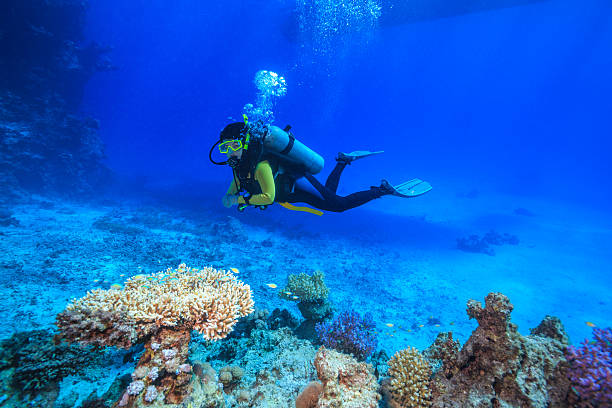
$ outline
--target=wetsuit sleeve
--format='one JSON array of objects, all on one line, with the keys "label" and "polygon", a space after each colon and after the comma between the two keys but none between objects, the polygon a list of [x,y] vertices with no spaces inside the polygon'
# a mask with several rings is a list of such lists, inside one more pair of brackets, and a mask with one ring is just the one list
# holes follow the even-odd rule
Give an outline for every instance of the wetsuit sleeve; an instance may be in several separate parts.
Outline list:
[{"label": "wetsuit sleeve", "polygon": [[[263,161],[258,164],[255,173],[255,180],[259,183],[262,193],[251,196],[248,204],[255,205],[269,205],[273,203],[275,198],[275,183],[271,167],[268,161]],[[245,203],[244,199],[242,196],[238,198],[238,203],[241,204]]]}]

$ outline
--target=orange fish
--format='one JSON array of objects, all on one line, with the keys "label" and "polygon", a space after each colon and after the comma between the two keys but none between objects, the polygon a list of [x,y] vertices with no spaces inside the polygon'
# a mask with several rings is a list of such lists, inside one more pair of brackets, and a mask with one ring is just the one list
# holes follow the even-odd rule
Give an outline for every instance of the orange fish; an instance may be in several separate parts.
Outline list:
[{"label": "orange fish", "polygon": [[419,324],[418,327],[422,328],[423,326],[424,328],[424,324]]},{"label": "orange fish", "polygon": [[237,274],[239,273],[239,270],[237,268],[233,267],[229,269],[231,270],[231,271]]},{"label": "orange fish", "polygon": [[270,283],[266,284],[267,286],[274,289],[275,288],[277,288],[277,285],[273,283]]},{"label": "orange fish", "polygon": [[392,327],[395,326],[391,323],[386,323],[385,325],[388,327]]},{"label": "orange fish", "polygon": [[589,321],[585,322],[587,326],[591,327],[595,327],[597,326],[593,323]]}]

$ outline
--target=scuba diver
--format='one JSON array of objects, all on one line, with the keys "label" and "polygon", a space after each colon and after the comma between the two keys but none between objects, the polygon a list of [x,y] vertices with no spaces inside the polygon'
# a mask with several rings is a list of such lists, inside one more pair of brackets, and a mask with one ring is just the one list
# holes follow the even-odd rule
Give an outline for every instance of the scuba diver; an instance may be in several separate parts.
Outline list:
[{"label": "scuba diver", "polygon": [[[212,147],[209,153],[209,158],[212,163],[219,165],[229,165],[232,169],[233,179],[226,193],[222,199],[223,205],[228,208],[237,205],[239,212],[250,206],[264,209],[276,202],[288,209],[322,215],[321,210],[340,212],[360,206],[374,199],[387,195],[410,198],[422,195],[431,190],[430,184],[416,178],[395,186],[383,179],[380,186],[373,186],[368,190],[356,192],[346,196],[340,196],[336,194],[340,177],[344,168],[356,160],[384,152],[355,151],[350,153],[339,153],[336,159],[336,165],[323,186],[314,176],[323,168],[323,158],[297,140],[290,131],[290,125],[284,129],[269,125],[265,126],[256,122],[252,128],[249,124],[247,116],[243,114],[244,122],[232,122],[221,131],[219,139]],[[217,145],[220,153],[227,155],[227,160],[222,162],[213,161],[212,154]],[[316,208],[295,206],[290,203],[304,203]],[[301,185],[301,178],[306,179],[312,187]]]}]

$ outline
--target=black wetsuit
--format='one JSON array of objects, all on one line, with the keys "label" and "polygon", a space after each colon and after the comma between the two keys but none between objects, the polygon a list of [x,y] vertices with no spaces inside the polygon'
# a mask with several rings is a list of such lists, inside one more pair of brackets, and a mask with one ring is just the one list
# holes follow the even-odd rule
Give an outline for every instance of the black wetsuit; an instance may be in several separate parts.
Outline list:
[{"label": "black wetsuit", "polygon": [[345,196],[340,196],[336,194],[340,177],[347,163],[338,161],[335,167],[328,177],[324,186],[313,176],[309,174],[303,175],[321,195],[320,196],[308,191],[302,189],[293,181],[293,191],[289,192],[282,192],[277,188],[277,196],[275,201],[279,202],[300,203],[305,203],[319,209],[334,212],[340,212],[360,206],[372,200],[383,196],[389,194],[387,190],[381,187],[373,186],[368,190],[358,192]]}]

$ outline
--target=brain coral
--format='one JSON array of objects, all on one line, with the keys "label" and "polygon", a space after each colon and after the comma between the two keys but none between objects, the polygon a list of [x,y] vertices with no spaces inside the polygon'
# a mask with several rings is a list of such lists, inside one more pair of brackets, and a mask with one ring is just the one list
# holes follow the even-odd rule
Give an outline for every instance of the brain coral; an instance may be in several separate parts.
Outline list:
[{"label": "brain coral", "polygon": [[429,389],[429,384],[431,371],[428,363],[417,349],[409,347],[396,353],[389,362],[389,368],[388,372],[390,379],[388,386],[395,403],[404,408],[418,408],[429,407],[431,404],[431,393]]},{"label": "brain coral", "polygon": [[227,336],[239,318],[249,314],[254,310],[250,287],[237,280],[231,272],[206,268],[201,270],[188,268],[184,263],[176,269],[149,275],[137,275],[127,280],[124,288],[91,291],[83,298],[72,301],[63,312],[57,316],[56,323],[61,332],[58,337],[73,342],[98,346],[114,346],[128,348],[138,342],[145,342],[145,349],[132,376],[133,380],[116,406],[121,407],[134,407],[161,399],[170,404],[179,404],[191,388],[192,368],[187,361],[192,330],[197,330],[208,340],[218,340]]}]

